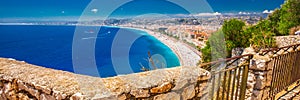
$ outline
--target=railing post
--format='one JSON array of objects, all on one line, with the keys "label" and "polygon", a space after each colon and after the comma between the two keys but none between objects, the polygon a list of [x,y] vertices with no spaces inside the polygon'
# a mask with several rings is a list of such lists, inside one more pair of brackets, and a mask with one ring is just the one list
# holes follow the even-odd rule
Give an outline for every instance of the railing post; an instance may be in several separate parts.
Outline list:
[{"label": "railing post", "polygon": [[[212,62],[200,65],[202,68],[206,68],[207,70],[211,70],[211,87],[209,88],[211,100],[220,100],[228,99],[226,100],[232,99],[237,100],[237,99],[241,100],[245,99],[246,95],[247,82],[248,78],[249,66],[250,59],[252,58],[252,54],[248,54],[248,55],[239,56]],[[225,69],[217,70],[212,70],[215,69],[214,66],[223,66],[221,67]],[[241,63],[234,65],[233,64],[238,61],[242,61]],[[245,61],[241,59],[245,59],[246,57],[246,61]]]},{"label": "railing post", "polygon": [[247,65],[243,67],[243,72],[241,86],[241,90],[239,91],[241,91],[239,100],[244,100],[245,98],[246,89],[248,77],[248,73],[249,69],[248,70],[249,66]]},{"label": "railing post", "polygon": [[297,59],[296,61],[298,55],[296,54],[300,52],[299,46],[300,48],[300,44],[296,44],[294,45],[277,48],[272,48],[267,50],[263,50],[258,56],[257,54],[254,60],[253,58],[253,63],[252,65],[251,63],[249,76],[251,76],[250,79],[255,79],[256,81],[251,83],[253,88],[251,99],[259,100],[272,99],[278,99],[278,97],[282,97],[278,94],[284,94],[282,90],[288,89],[289,86],[300,79],[300,67],[297,66]]},{"label": "railing post", "polygon": [[246,89],[251,93],[248,93],[252,96],[250,98],[253,100],[264,100],[269,96],[269,92],[271,83],[272,75],[272,67],[268,66],[271,60],[271,58],[264,56],[254,55],[253,59],[252,59],[248,62],[250,62],[248,73],[248,77],[249,76],[247,80],[248,80],[247,83],[250,88]]}]

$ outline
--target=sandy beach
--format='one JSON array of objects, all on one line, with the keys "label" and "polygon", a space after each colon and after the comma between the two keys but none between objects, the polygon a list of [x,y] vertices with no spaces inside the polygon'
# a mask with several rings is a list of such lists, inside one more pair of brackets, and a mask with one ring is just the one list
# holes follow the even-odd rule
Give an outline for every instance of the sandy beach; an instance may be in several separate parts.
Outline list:
[{"label": "sandy beach", "polygon": [[200,55],[201,53],[196,50],[190,46],[185,43],[184,43],[166,35],[146,29],[138,28],[129,27],[125,27],[121,26],[124,28],[129,28],[133,29],[140,30],[144,31],[153,36],[160,41],[166,45],[176,54],[179,59],[181,67],[182,66],[197,66],[197,63],[201,60]]}]

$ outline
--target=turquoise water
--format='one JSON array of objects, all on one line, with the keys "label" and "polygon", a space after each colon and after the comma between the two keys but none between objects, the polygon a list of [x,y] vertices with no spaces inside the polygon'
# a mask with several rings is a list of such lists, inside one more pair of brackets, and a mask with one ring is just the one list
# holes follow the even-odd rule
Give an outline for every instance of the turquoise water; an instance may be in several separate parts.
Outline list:
[{"label": "turquoise water", "polygon": [[[121,65],[125,62],[128,62],[133,72],[142,72],[141,67],[143,66],[149,69],[153,69],[149,63],[148,57],[148,51],[151,55],[158,55],[164,59],[157,59],[162,61],[163,63],[165,59],[165,65],[156,65],[159,67],[172,67],[180,65],[179,61],[177,57],[168,47],[152,36],[143,31],[137,30],[113,27],[101,27],[98,33],[97,29],[100,27],[90,26],[86,26],[86,31],[82,32],[83,36],[79,41],[95,41],[95,47],[90,49],[95,50],[95,55],[86,59],[83,59],[83,61],[87,61],[95,60],[96,62],[97,70],[101,77],[109,77],[118,75],[115,69],[123,69],[116,65]],[[72,58],[76,58],[73,52],[74,52],[73,48],[74,38],[73,38],[76,26],[60,26],[26,25],[0,25],[0,57],[11,58],[27,62],[33,64],[55,69],[67,71],[74,72],[74,63]],[[122,35],[127,36],[127,38],[134,37],[139,37],[133,41],[127,41],[126,42],[126,37],[121,37],[121,39],[125,40],[121,43],[114,45],[116,50],[112,50],[112,46],[114,41],[116,41],[116,35]],[[76,44],[82,47],[82,50],[76,50],[83,53],[87,52],[84,44]],[[129,53],[123,53],[123,48],[130,48]],[[90,35],[99,33],[96,37],[91,38]],[[132,42],[132,45],[127,46],[126,43],[128,42]],[[126,74],[132,73],[131,71],[121,73]],[[117,62],[113,62],[112,59],[114,59],[117,58]],[[90,67],[85,67],[83,68],[87,69]],[[129,61],[125,60],[129,58]],[[93,76],[98,76],[96,75],[90,75]],[[114,54],[111,52],[114,51]]]}]

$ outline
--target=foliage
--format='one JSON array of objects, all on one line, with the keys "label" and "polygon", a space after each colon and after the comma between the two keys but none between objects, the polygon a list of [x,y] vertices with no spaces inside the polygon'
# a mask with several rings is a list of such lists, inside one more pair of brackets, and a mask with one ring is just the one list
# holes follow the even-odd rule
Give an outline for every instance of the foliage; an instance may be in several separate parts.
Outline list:
[{"label": "foliage", "polygon": [[281,7],[281,9],[277,9],[269,16],[267,20],[270,20],[272,24],[271,25],[270,27],[273,28],[271,32],[275,33],[277,37],[278,36],[287,35],[290,33],[290,29],[299,25],[300,25],[300,0],[287,0]]},{"label": "foliage", "polygon": [[[276,9],[273,13],[269,15],[267,19],[263,20],[262,20],[255,25],[251,26],[246,26],[244,22],[237,19],[232,19],[224,22],[223,26],[222,27],[222,32],[218,31],[211,36],[206,44],[207,45],[205,48],[201,49],[203,62],[207,62],[211,61],[212,57],[218,57],[222,58],[223,57],[221,53],[225,54],[223,52],[223,51],[220,52],[218,48],[222,48],[222,47],[213,43],[212,43],[212,41],[216,41],[216,37],[221,36],[220,34],[224,33],[226,42],[226,49],[225,53],[226,57],[230,57],[231,51],[233,48],[242,47],[247,47],[251,44],[253,48],[260,49],[265,48],[276,47],[275,38],[274,40],[273,36],[279,36],[291,34],[298,30],[300,26],[300,0],[287,0],[281,7],[280,9]],[[214,44],[215,48],[211,46]]]},{"label": "foliage", "polygon": [[250,40],[253,45],[253,48],[257,50],[268,48],[272,48],[276,47],[275,37],[274,39],[273,37],[273,33],[269,32],[262,32],[264,31],[257,33],[257,35],[254,35],[251,40]]},{"label": "foliage", "polygon": [[278,27],[279,25],[278,24],[280,21],[280,10],[279,9],[275,9],[273,13],[269,15],[267,20],[271,21],[270,22],[269,25],[271,26],[268,26],[272,29],[270,30],[273,34],[274,33],[277,35],[284,35],[280,33],[279,34]]},{"label": "foliage", "polygon": [[262,21],[257,24],[258,25],[252,26],[251,26],[244,31],[248,33],[248,34],[252,34],[252,36],[250,40],[250,42],[254,48],[258,49],[265,48],[275,47],[276,46],[275,43],[275,39],[272,37],[275,36],[275,33],[271,31],[274,29],[270,28],[272,23],[270,22],[272,21],[266,20],[262,20]]},{"label": "foliage", "polygon": [[[215,33],[213,33],[206,44],[207,45],[205,48],[201,49],[202,53],[202,57],[203,61],[201,62],[209,62],[212,60],[216,60],[219,58],[231,57],[232,48],[233,49],[239,47],[249,47],[251,43],[255,47],[259,48],[272,47],[275,43],[273,37],[271,37],[275,35],[270,31],[273,29],[269,28],[271,24],[271,21],[267,20],[263,20],[256,25],[252,26],[246,26],[244,22],[236,19],[230,19],[232,20],[225,21],[225,22],[222,27],[222,31],[219,31]],[[223,37],[221,36],[224,35]]]},{"label": "foliage", "polygon": [[219,58],[225,58],[227,54],[224,38],[224,33],[223,35],[222,31],[218,31],[218,32],[212,34],[206,43],[206,48],[205,46],[202,50],[201,48],[202,54],[202,63],[205,62],[209,62],[213,60],[213,61],[218,59]]},{"label": "foliage", "polygon": [[230,19],[232,20],[225,21],[222,27],[222,32],[224,33],[225,37],[227,50],[227,54],[226,57],[230,57],[232,49],[239,47],[246,47],[250,46],[250,44],[249,39],[250,39],[252,34],[251,34],[244,32],[244,29],[246,25],[245,22],[242,21],[237,19]]},{"label": "foliage", "polygon": [[[228,41],[230,41],[236,45],[232,45],[234,47],[243,47],[245,46],[241,43],[245,41],[242,39],[247,38],[244,35],[243,30],[243,26],[244,28],[245,24],[244,22],[237,19],[233,19],[225,21],[222,27],[222,30],[225,35],[225,39]],[[231,49],[231,45],[228,45],[230,47]]]},{"label": "foliage", "polygon": [[220,58],[223,58],[230,57],[232,49],[239,47],[247,47],[250,45],[250,41],[249,40],[251,37],[251,33],[244,32],[245,24],[246,23],[242,21],[237,19],[230,19],[232,20],[225,21],[222,27],[222,30],[220,30],[217,32],[212,34],[208,40],[208,41],[205,48],[201,49],[202,53],[202,62],[208,62],[216,60]]}]

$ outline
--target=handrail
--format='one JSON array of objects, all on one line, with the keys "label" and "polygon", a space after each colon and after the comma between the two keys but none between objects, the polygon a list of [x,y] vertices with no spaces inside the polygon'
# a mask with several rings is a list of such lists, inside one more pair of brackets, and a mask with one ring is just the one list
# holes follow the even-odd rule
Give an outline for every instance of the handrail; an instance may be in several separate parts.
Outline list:
[{"label": "handrail", "polygon": [[[245,99],[246,88],[248,75],[249,70],[250,60],[253,56],[253,54],[247,54],[245,55],[237,56],[230,58],[223,59],[207,63],[202,64],[199,66],[207,70],[211,71],[211,80],[210,78],[211,83],[210,94],[211,100],[227,99],[231,98],[231,99],[235,98],[235,100],[240,99]],[[210,70],[214,67],[219,66],[220,65],[223,69],[217,70],[219,71],[214,70]],[[235,64],[233,64],[237,61],[244,59],[243,60],[242,62],[238,62]]]},{"label": "handrail", "polygon": [[251,57],[254,55],[252,54],[244,54],[246,55],[237,56],[230,58],[223,59],[219,60],[206,63],[205,63],[198,65],[202,68],[205,66],[213,65],[221,62],[227,62],[233,60],[235,61],[232,61],[229,65],[236,61],[237,60],[241,58],[247,57]]},{"label": "handrail", "polygon": [[[230,97],[238,97],[238,93],[240,98],[244,98],[245,94],[249,68],[250,66],[250,61],[254,55],[252,54],[247,54],[245,55],[237,56],[230,58],[222,59],[206,63],[201,64],[198,66],[212,72],[211,80],[212,82],[211,94],[212,100],[216,99],[220,99],[219,97],[228,99]],[[259,55],[263,56],[268,55],[279,55],[273,57],[271,62],[266,65],[272,67],[272,79],[268,97],[274,98],[277,93],[284,89],[291,84],[300,79],[300,62],[296,62],[300,60],[300,44],[296,44],[277,48],[272,48],[259,51]],[[212,69],[217,66],[224,68],[217,71]],[[225,92],[232,91],[232,94],[227,93],[223,94],[224,90]],[[235,82],[231,85],[227,85],[231,83],[231,82]],[[283,54],[279,53],[283,51]],[[295,75],[290,73],[296,73]],[[232,86],[232,88],[228,87]],[[291,51],[289,50],[294,49]]]},{"label": "handrail", "polygon": [[[263,56],[269,53],[269,52],[273,52],[271,53],[275,54],[281,50],[285,49],[283,50],[286,51],[292,47],[294,48],[292,49],[297,49],[300,45],[300,44],[295,44],[293,45],[285,46],[278,48],[269,48],[271,49],[262,50],[259,54]],[[274,52],[275,51],[277,52]]]}]

